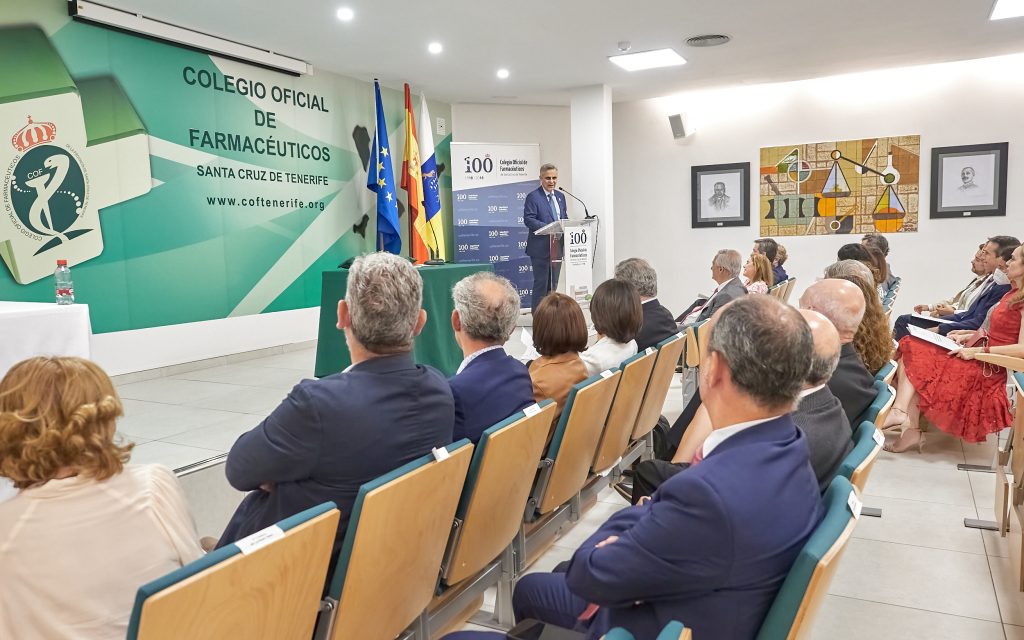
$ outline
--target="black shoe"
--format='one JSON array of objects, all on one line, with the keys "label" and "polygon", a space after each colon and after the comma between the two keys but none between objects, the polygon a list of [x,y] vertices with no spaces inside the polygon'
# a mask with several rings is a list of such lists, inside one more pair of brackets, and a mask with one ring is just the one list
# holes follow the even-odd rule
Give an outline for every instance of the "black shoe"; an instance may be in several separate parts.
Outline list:
[{"label": "black shoe", "polygon": [[622,477],[627,478],[632,478],[634,474],[634,472],[632,468],[628,468],[630,469],[626,469],[621,472]]}]

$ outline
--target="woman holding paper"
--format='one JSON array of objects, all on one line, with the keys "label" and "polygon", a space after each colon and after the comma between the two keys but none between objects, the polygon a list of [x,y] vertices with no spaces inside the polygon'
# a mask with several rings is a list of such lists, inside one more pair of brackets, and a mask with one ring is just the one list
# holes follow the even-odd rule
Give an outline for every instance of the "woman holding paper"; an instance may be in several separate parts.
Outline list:
[{"label": "woman holding paper", "polygon": [[1017,357],[1024,357],[1024,337],[1021,320],[1024,309],[1024,259],[1018,246],[1007,263],[1007,272],[1012,288],[993,309],[987,343],[965,348],[950,343],[951,350],[910,335],[899,342],[900,363],[895,404],[883,428],[902,426],[903,430],[898,440],[885,448],[889,451],[899,453],[915,447],[920,451],[924,443],[924,435],[917,426],[921,412],[940,429],[969,442],[983,442],[989,433],[997,432],[1011,423],[1012,419],[1005,388],[1006,374],[1003,368],[976,361],[974,357],[979,353],[994,353]]}]

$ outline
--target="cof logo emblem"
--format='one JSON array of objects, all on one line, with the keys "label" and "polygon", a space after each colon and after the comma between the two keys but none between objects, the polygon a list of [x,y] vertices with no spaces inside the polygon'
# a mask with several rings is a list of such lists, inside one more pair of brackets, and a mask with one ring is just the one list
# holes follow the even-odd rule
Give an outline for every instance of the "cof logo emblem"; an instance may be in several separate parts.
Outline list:
[{"label": "cof logo emblem", "polygon": [[[88,195],[88,180],[83,164],[74,149],[54,144],[56,128],[46,124],[34,124],[29,118],[29,125],[13,137],[12,141],[23,154],[15,157],[7,170],[3,196],[6,212],[20,233],[40,243],[34,255],[40,255],[94,229],[83,225]],[[31,128],[30,134],[24,133]]]}]

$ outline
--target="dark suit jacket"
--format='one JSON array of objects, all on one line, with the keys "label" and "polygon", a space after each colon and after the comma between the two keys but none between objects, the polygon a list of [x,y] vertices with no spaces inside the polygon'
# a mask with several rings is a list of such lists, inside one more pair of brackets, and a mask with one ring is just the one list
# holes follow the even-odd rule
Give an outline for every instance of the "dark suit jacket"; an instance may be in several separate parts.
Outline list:
[{"label": "dark suit jacket", "polygon": [[704,307],[695,322],[700,322],[708,319],[720,308],[726,304],[739,297],[747,294],[747,290],[738,277],[726,283],[710,300]]},{"label": "dark suit jacket", "polygon": [[[524,223],[529,229],[526,250],[527,255],[536,258],[550,258],[550,241],[548,236],[537,236],[534,232],[554,221],[549,203],[545,191],[541,186],[528,193],[524,205]],[[561,219],[568,219],[565,196],[560,192],[556,190],[554,196],[558,203]]]},{"label": "dark suit jacket", "polygon": [[784,268],[780,265],[772,265],[774,281],[774,284],[778,284],[785,281],[789,279],[788,275]]},{"label": "dark suit jacket", "polygon": [[[443,375],[432,368],[415,364],[411,353],[378,357],[355,365],[350,370],[315,380],[302,380],[261,424],[238,438],[227,456],[226,476],[233,488],[250,492],[233,515],[217,546],[225,545],[325,501],[335,501],[341,514],[334,551],[340,548],[359,486],[437,448],[452,443],[453,403],[451,391]],[[262,483],[274,484],[269,493],[259,488]]]},{"label": "dark suit jacket", "polygon": [[799,427],[806,437],[810,453],[810,461],[822,493],[827,489],[843,460],[853,449],[852,433],[850,423],[838,399],[833,395],[828,386],[824,387],[800,399],[797,409],[792,414],[793,421]]},{"label": "dark suit jacket", "polygon": [[640,330],[635,339],[639,352],[656,345],[679,331],[672,314],[656,298],[642,303],[643,320]]},{"label": "dark suit jacket", "polygon": [[453,441],[468,437],[475,445],[479,440],[483,431],[528,406],[534,404],[533,387],[527,367],[500,348],[481,354],[471,361],[462,372],[448,380],[454,397],[455,415]]},{"label": "dark suit jacket", "polygon": [[831,392],[840,402],[852,428],[856,428],[855,419],[860,416],[875,399],[876,393],[873,387],[874,377],[869,373],[861,360],[852,343],[842,344],[838,365],[827,385]]},{"label": "dark suit jacket", "polygon": [[984,293],[977,297],[965,311],[952,314],[944,318],[954,322],[938,324],[938,332],[942,335],[946,335],[953,330],[973,330],[979,328],[984,321],[989,310],[1010,290],[1011,286],[993,284]]},{"label": "dark suit jacket", "polygon": [[[567,585],[576,596],[601,606],[588,631],[587,638],[598,638],[611,627],[622,626],[638,638],[654,638],[670,620],[685,620],[696,638],[754,638],[788,571],[824,513],[818,484],[810,467],[806,439],[787,415],[742,431],[721,443],[701,462],[667,480],[654,493],[650,502],[618,511],[576,550],[567,571]],[[613,535],[620,539],[598,549],[596,544]]]}]

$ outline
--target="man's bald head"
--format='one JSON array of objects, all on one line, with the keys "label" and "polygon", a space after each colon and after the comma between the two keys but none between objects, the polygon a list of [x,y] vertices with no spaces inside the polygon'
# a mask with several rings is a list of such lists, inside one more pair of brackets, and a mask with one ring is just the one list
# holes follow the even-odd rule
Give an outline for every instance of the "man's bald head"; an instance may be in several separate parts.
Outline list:
[{"label": "man's bald head", "polygon": [[800,300],[801,309],[817,311],[829,320],[837,331],[842,344],[852,342],[864,315],[866,302],[861,289],[851,282],[841,279],[825,279],[814,283],[805,290]]},{"label": "man's bald head", "polygon": [[805,383],[807,388],[812,388],[827,383],[838,364],[841,346],[838,332],[830,320],[819,312],[807,309],[801,309],[800,313],[810,328],[814,347],[814,353]]}]

